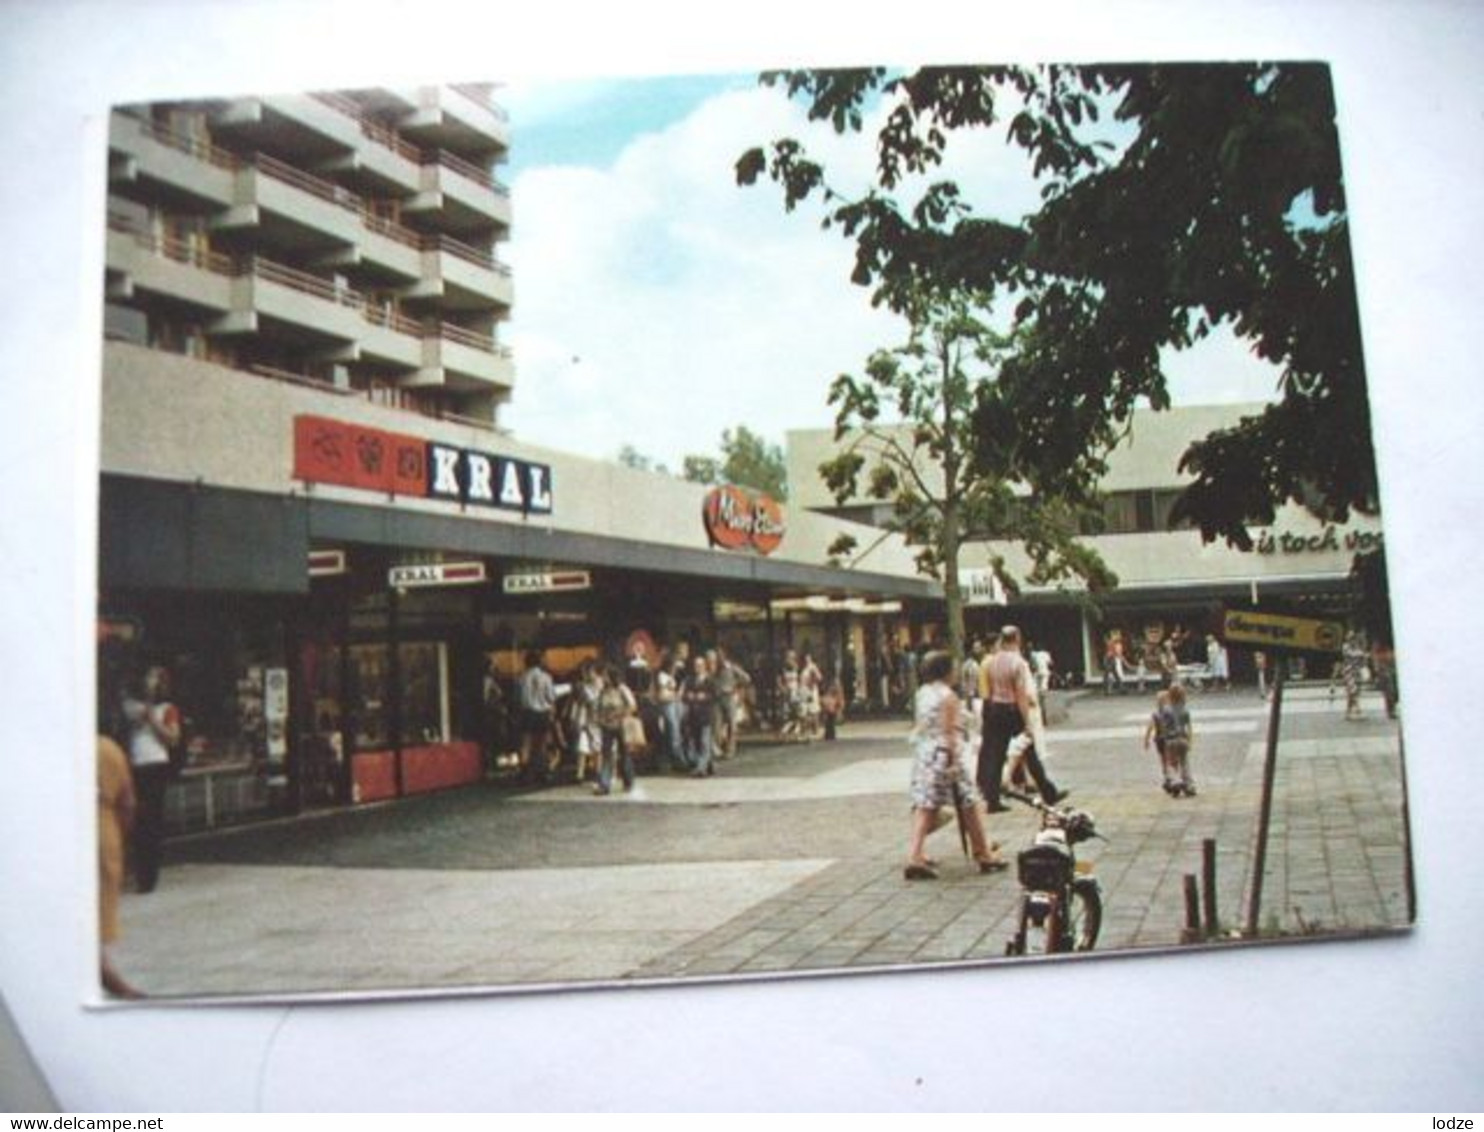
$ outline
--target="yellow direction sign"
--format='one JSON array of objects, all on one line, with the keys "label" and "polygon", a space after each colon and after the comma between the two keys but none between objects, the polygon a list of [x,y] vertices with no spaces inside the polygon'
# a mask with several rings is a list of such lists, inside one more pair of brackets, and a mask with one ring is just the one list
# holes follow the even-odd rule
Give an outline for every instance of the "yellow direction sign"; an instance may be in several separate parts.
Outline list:
[{"label": "yellow direction sign", "polygon": [[1228,642],[1273,650],[1289,650],[1333,653],[1340,651],[1344,637],[1344,627],[1340,622],[1256,612],[1228,611],[1225,620],[1225,637]]}]

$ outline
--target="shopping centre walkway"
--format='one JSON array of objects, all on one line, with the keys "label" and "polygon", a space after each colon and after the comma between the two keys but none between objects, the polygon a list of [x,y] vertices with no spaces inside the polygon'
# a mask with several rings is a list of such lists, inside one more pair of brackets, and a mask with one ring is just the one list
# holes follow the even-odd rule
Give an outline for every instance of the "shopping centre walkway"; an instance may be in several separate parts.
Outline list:
[{"label": "shopping centre walkway", "polygon": [[[847,724],[839,741],[801,746],[749,746],[711,779],[645,776],[633,794],[601,799],[574,785],[524,792],[480,787],[177,842],[156,893],[125,897],[118,966],[153,995],[280,995],[726,977],[1002,959],[1019,892],[1012,871],[980,877],[963,858],[951,825],[930,842],[943,874],[936,882],[906,882],[900,873],[908,829],[906,722]],[[1149,698],[1083,695],[1051,736],[1051,770],[1109,839],[1083,847],[1104,887],[1105,921],[1098,951],[1178,946],[1185,923],[1184,875],[1200,873],[1203,839],[1217,840],[1219,912],[1224,930],[1242,925],[1261,784],[1267,705],[1251,690],[1195,696],[1197,798],[1175,801],[1160,791],[1156,758],[1140,748]],[[1344,721],[1340,700],[1312,687],[1286,697],[1261,924],[1267,936],[1361,934],[1407,926],[1409,893],[1399,731],[1369,696],[1362,721]],[[1034,816],[1020,808],[992,818],[991,833],[1010,855],[1034,833]]]}]

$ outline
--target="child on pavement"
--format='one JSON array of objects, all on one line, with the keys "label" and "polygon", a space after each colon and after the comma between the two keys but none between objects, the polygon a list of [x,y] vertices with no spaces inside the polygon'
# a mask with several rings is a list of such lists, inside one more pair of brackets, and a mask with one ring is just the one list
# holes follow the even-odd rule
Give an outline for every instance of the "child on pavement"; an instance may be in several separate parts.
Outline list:
[{"label": "child on pavement", "polygon": [[1152,714],[1144,736],[1143,747],[1147,750],[1153,740],[1160,757],[1164,781],[1163,788],[1172,797],[1195,796],[1197,792],[1189,770],[1189,751],[1193,736],[1193,728],[1186,702],[1186,694],[1182,685],[1175,683],[1158,695],[1155,710]]}]

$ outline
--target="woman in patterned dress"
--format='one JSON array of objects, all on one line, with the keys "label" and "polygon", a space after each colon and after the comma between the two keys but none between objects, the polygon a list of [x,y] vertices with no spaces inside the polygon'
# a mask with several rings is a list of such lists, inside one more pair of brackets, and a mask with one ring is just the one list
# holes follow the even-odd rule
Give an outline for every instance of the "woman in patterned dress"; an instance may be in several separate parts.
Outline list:
[{"label": "woman in patterned dress", "polygon": [[914,701],[915,723],[909,739],[914,753],[911,787],[913,815],[905,877],[909,880],[937,879],[936,864],[925,856],[926,837],[936,828],[938,813],[943,806],[956,806],[980,873],[1006,868],[1006,862],[998,853],[998,845],[987,841],[976,787],[966,765],[970,752],[961,701],[950,685],[954,667],[950,654],[935,651],[923,659],[920,672],[921,682]]}]

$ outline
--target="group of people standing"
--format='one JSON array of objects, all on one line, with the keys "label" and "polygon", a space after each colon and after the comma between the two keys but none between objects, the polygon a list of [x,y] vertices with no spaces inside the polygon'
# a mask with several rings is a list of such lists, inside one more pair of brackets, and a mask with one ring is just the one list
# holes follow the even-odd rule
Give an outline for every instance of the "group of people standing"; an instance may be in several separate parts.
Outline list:
[{"label": "group of people standing", "polygon": [[835,738],[835,730],[845,706],[845,692],[839,679],[828,681],[808,649],[800,653],[788,648],[778,673],[777,688],[780,705],[778,735],[781,740],[812,742],[822,734],[826,740]]},{"label": "group of people standing", "polygon": [[558,684],[546,667],[541,651],[529,651],[517,686],[520,761],[526,781],[546,783],[555,779],[569,758],[579,783],[591,778],[595,794],[611,794],[616,773],[626,791],[634,788],[634,754],[648,750],[656,766],[702,778],[714,774],[716,761],[735,754],[738,730],[752,677],[719,646],[693,656],[683,643],[673,651],[663,649],[653,667],[639,648],[624,668],[590,659],[581,663],[571,684]]},{"label": "group of people standing", "polygon": [[1141,694],[1147,681],[1166,688],[1184,677],[1215,689],[1224,689],[1230,686],[1230,663],[1226,645],[1213,633],[1205,633],[1203,640],[1178,623],[1167,634],[1157,622],[1144,630],[1141,641],[1129,639],[1120,631],[1111,631],[1105,642],[1103,658],[1104,691],[1108,693],[1121,692],[1132,683]]},{"label": "group of people standing", "polygon": [[1008,810],[1001,800],[1005,782],[1021,773],[1033,783],[1042,801],[1053,806],[1067,795],[1047,775],[1043,760],[1045,744],[1041,697],[1034,671],[1023,652],[1020,630],[1013,625],[1002,628],[992,651],[975,665],[977,699],[982,703],[981,741],[973,772],[969,766],[972,749],[969,716],[975,696],[960,696],[964,675],[947,652],[931,652],[921,661],[911,737],[914,755],[911,788],[913,815],[905,875],[911,881],[937,878],[937,864],[926,856],[925,843],[945,806],[957,810],[979,871],[988,873],[1005,868],[1007,863],[985,831],[985,815]]}]

